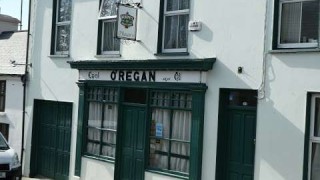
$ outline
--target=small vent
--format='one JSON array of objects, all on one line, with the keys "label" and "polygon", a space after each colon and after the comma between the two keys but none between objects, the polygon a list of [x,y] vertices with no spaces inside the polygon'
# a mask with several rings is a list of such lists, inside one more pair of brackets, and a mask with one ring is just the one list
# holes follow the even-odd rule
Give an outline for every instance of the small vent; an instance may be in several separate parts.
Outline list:
[{"label": "small vent", "polygon": [[10,164],[0,164],[0,171],[9,171],[10,170],[9,165]]}]

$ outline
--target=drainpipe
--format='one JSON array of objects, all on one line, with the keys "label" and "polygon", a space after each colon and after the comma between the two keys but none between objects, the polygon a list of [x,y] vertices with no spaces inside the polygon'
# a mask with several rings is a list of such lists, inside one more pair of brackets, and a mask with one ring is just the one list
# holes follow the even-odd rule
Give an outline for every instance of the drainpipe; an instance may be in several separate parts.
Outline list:
[{"label": "drainpipe", "polygon": [[28,62],[29,54],[30,30],[31,9],[31,6],[32,0],[29,0],[29,5],[28,22],[27,39],[26,56],[25,71],[23,77],[20,79],[22,79],[23,87],[23,104],[22,121],[22,133],[21,150],[21,158],[20,156],[21,162],[21,166],[23,167],[24,149],[25,128],[25,123],[26,105],[26,88],[28,76],[28,68],[29,64]]}]

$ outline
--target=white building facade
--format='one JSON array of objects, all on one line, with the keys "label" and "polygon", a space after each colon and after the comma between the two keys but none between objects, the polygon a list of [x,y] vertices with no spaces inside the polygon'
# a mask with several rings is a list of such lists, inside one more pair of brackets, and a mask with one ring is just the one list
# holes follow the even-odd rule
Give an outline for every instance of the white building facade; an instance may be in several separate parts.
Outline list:
[{"label": "white building facade", "polygon": [[[134,8],[117,14],[117,7],[123,7],[112,0],[94,0],[90,1],[70,0],[35,1],[31,5],[31,21],[30,62],[34,65],[30,69],[30,79],[28,83],[24,175],[41,175],[56,179],[130,179],[134,180],[169,179],[216,180],[233,179],[280,180],[316,179],[317,161],[315,153],[308,147],[317,144],[317,136],[309,136],[310,126],[315,127],[314,119],[317,105],[313,103],[319,89],[316,82],[317,64],[318,34],[312,31],[312,23],[302,18],[300,23],[309,28],[300,42],[289,43],[279,36],[292,38],[298,30],[290,31],[293,27],[294,10],[303,7],[301,13],[310,17],[315,16],[304,12],[304,8],[316,7],[318,0],[304,1],[298,1],[299,6],[290,6],[291,0],[280,1],[211,1],[172,0],[156,1],[137,0],[119,3]],[[117,33],[116,28],[136,31],[136,36],[124,33]],[[117,34],[135,40],[118,40]],[[278,22],[290,22],[280,27]]]}]

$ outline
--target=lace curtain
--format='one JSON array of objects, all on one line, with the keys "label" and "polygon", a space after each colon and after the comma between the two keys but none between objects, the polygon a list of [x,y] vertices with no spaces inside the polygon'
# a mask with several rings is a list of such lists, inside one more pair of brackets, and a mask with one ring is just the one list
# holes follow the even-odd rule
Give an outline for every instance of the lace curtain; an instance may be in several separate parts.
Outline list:
[{"label": "lace curtain", "polygon": [[[89,113],[87,137],[89,141],[88,140],[87,147],[87,152],[90,154],[105,156],[111,157],[115,157],[116,132],[117,126],[117,114],[118,110],[117,105],[111,104],[105,104],[98,102],[89,102]],[[102,117],[103,112],[104,114],[103,120]],[[102,145],[102,148],[99,146]],[[100,151],[101,148],[101,153]]]},{"label": "lace curtain", "polygon": [[149,165],[154,168],[163,169],[187,173],[189,172],[189,161],[190,151],[191,121],[192,115],[191,111],[185,110],[181,110],[178,108],[191,108],[191,95],[182,94],[176,93],[170,97],[170,93],[159,93],[157,98],[156,105],[161,106],[169,107],[170,105],[178,109],[174,110],[161,108],[154,108],[152,112],[152,121],[150,145],[150,156]]},{"label": "lace curtain", "polygon": [[[174,15],[165,15],[165,27],[164,44],[164,48],[167,49],[186,48],[187,46],[187,30],[189,18],[189,15],[185,13],[178,13]],[[184,10],[189,8],[189,1],[187,0],[168,0],[167,3],[166,8],[167,12],[172,11]]]}]

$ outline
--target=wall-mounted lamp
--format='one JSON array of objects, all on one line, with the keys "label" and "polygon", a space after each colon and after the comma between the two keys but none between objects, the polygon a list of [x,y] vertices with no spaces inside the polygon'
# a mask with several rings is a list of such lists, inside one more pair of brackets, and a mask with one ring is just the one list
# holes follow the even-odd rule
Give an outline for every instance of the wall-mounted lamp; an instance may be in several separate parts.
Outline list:
[{"label": "wall-mounted lamp", "polygon": [[32,63],[27,64],[23,63],[18,63],[14,60],[10,60],[10,62],[12,65],[14,67],[18,65],[23,65],[32,67]]}]

